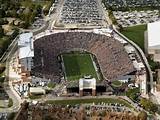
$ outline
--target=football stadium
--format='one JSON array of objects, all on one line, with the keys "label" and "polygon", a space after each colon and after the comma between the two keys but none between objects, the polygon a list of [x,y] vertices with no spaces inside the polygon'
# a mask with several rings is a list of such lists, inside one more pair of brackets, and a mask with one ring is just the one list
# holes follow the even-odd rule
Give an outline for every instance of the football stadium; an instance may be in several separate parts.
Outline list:
[{"label": "football stadium", "polygon": [[56,33],[44,36],[39,38],[34,41],[34,66],[32,69],[32,75],[37,77],[44,78],[48,79],[58,84],[64,81],[67,83],[68,91],[80,92],[81,93],[84,88],[89,90],[89,92],[92,87],[92,95],[95,95],[95,90],[105,90],[108,85],[104,85],[105,81],[111,81],[116,80],[120,77],[127,75],[135,71],[133,64],[123,46],[123,44],[111,37],[105,36],[107,35],[98,34],[91,32],[80,32],[64,32]]}]

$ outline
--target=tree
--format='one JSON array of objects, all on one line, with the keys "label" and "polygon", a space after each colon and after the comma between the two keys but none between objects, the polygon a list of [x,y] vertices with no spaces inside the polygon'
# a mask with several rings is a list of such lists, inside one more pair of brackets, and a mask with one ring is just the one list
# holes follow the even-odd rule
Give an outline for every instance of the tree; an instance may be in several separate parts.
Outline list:
[{"label": "tree", "polygon": [[30,24],[29,20],[26,20],[24,24],[23,28],[26,29],[30,26]]},{"label": "tree", "polygon": [[158,68],[158,66],[157,62],[154,62],[154,61],[151,57],[150,55],[148,58],[148,61],[152,71],[156,71],[154,70]]},{"label": "tree", "polygon": [[0,24],[0,37],[1,39],[4,35],[4,30]]},{"label": "tree", "polygon": [[147,113],[143,111],[141,111],[138,115],[138,119],[141,120],[147,120]]},{"label": "tree", "polygon": [[113,24],[117,25],[117,21],[113,14],[112,10],[108,10],[108,15],[110,19],[111,19]]},{"label": "tree", "polygon": [[15,31],[13,33],[10,37],[11,40],[15,38],[19,33],[19,29],[17,28],[12,29]]},{"label": "tree", "polygon": [[13,105],[13,101],[10,97],[9,100],[8,107],[14,106]]},{"label": "tree", "polygon": [[156,105],[149,100],[144,98],[142,98],[140,102],[141,104],[142,106],[143,104],[144,109],[148,111],[153,112],[155,113],[158,109],[157,105]]},{"label": "tree", "polygon": [[11,42],[12,41],[8,38],[10,37],[5,37],[7,36],[3,37],[3,40],[1,44],[2,44],[2,51],[5,52]]},{"label": "tree", "polygon": [[15,10],[11,10],[11,12],[10,13],[12,17],[17,17],[18,15],[17,16],[17,11]]},{"label": "tree", "polygon": [[7,116],[7,120],[14,120],[14,117],[17,115],[15,114],[17,113],[13,112],[11,113]]},{"label": "tree", "polygon": [[3,18],[0,18],[0,25],[4,25],[5,22]]},{"label": "tree", "polygon": [[121,24],[118,24],[119,30],[120,32],[123,31],[123,28]]},{"label": "tree", "polygon": [[30,16],[31,13],[23,13],[23,18],[24,16],[23,20],[24,18],[24,23],[23,23],[19,26],[25,29],[27,29],[30,25],[30,18],[31,14]]},{"label": "tree", "polygon": [[41,5],[37,5],[36,7],[37,15],[42,13],[42,6]]},{"label": "tree", "polygon": [[48,84],[49,89],[50,88],[53,88],[57,85],[51,82],[49,83]]},{"label": "tree", "polygon": [[5,16],[5,12],[3,8],[2,10],[0,7],[0,18],[3,18]]},{"label": "tree", "polygon": [[30,23],[33,23],[35,19],[37,13],[35,12],[37,11],[33,11],[30,15],[30,18],[29,19]]},{"label": "tree", "polygon": [[138,93],[139,95],[139,88],[134,88],[132,89],[128,89],[126,93],[127,96],[131,99],[135,101],[137,101],[139,96]]},{"label": "tree", "polygon": [[152,103],[150,109],[150,111],[155,112],[153,113],[157,112],[158,108],[157,105]]},{"label": "tree", "polygon": [[1,64],[0,65],[0,74],[4,72],[5,68],[5,66]]}]

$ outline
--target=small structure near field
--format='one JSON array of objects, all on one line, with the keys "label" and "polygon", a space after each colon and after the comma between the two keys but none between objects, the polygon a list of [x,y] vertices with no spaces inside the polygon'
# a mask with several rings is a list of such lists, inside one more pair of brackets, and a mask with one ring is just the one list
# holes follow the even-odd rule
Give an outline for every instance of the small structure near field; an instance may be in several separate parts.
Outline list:
[{"label": "small structure near field", "polygon": [[30,94],[45,94],[45,90],[41,87],[30,87]]}]

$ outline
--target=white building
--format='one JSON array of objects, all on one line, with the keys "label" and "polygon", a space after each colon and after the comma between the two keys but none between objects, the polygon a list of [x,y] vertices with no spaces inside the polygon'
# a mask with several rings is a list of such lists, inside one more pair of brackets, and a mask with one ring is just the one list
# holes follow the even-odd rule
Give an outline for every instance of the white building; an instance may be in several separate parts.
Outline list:
[{"label": "white building", "polygon": [[147,26],[147,31],[145,35],[145,49],[146,53],[152,56],[154,61],[160,62],[160,21],[157,22],[151,23],[150,22]]},{"label": "white building", "polygon": [[45,94],[46,92],[44,91],[46,90],[41,87],[30,87],[30,94]]},{"label": "white building", "polygon": [[86,89],[91,89],[92,91],[92,95],[95,96],[96,94],[96,79],[95,78],[85,77],[80,79],[79,80],[79,92],[80,96],[83,96],[83,91]]},{"label": "white building", "polygon": [[33,33],[23,33],[19,35],[18,44],[18,57],[20,70],[22,77],[25,77],[30,76],[31,66],[32,68],[33,62],[34,52],[33,45],[33,41],[32,36],[33,38]]}]

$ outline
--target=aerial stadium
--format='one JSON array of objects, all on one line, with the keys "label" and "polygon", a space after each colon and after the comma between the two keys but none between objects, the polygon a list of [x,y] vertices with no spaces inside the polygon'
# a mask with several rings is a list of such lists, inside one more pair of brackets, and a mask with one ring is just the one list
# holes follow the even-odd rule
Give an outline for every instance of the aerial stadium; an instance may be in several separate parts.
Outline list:
[{"label": "aerial stadium", "polygon": [[79,91],[80,94],[83,95],[82,90],[86,88],[86,91],[90,91],[92,87],[92,95],[95,95],[95,91],[104,89],[104,92],[108,84],[104,85],[105,81],[112,81],[116,80],[120,77],[128,75],[135,71],[133,64],[124,48],[123,44],[111,37],[105,36],[107,35],[98,34],[91,32],[83,32],[73,31],[71,32],[64,32],[56,33],[44,36],[39,38],[34,41],[34,58],[33,62],[34,64],[32,68],[31,74],[34,76],[47,79],[58,84],[64,81],[66,82],[68,87],[68,91],[77,92]]}]

